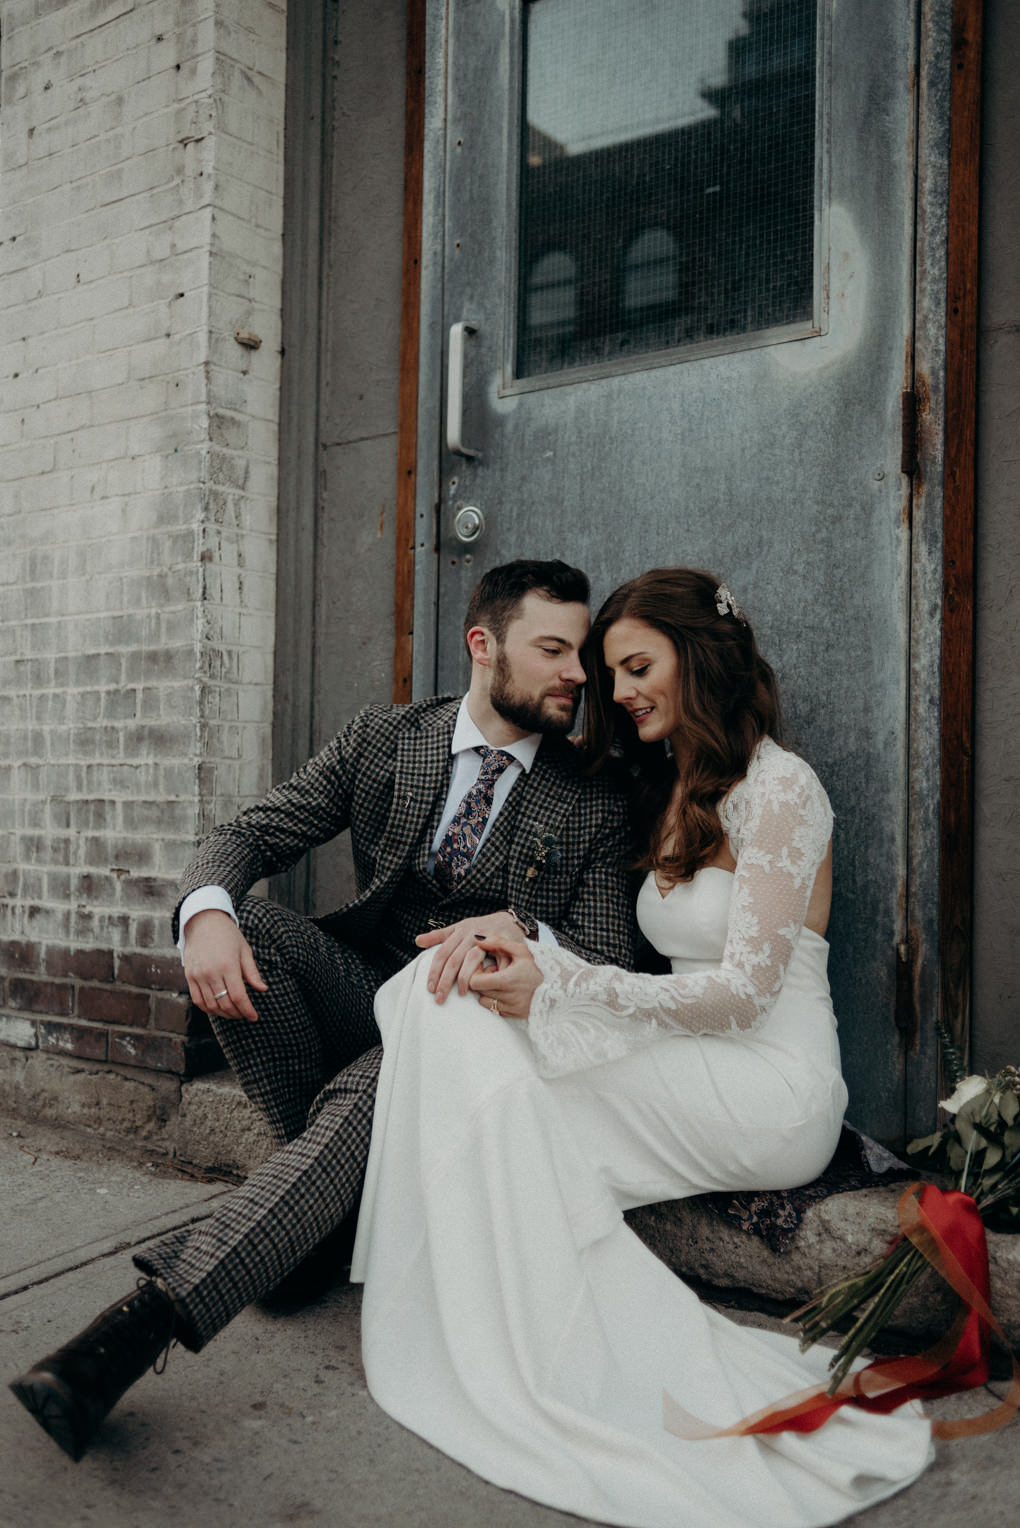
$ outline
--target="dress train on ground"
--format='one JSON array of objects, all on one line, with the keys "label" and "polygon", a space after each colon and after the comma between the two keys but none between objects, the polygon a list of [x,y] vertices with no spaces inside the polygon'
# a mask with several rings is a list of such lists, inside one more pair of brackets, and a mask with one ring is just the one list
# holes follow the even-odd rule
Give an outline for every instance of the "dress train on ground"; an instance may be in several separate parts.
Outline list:
[{"label": "dress train on ground", "polygon": [[[909,1485],[931,1460],[930,1426],[913,1406],[883,1418],[845,1407],[816,1434],[684,1441],[666,1432],[661,1418],[664,1388],[689,1412],[720,1427],[825,1376],[826,1353],[799,1354],[796,1338],[740,1327],[707,1307],[646,1248],[622,1220],[621,1204],[642,1202],[623,1166],[611,1188],[591,1149],[598,1123],[582,1138],[584,1072],[551,1081],[539,1076],[526,1026],[501,1019],[456,993],[438,1006],[424,985],[431,956],[423,956],[388,982],[376,998],[384,1055],[352,1278],[364,1280],[363,1351],[369,1390],[388,1414],[488,1480],[556,1508],[632,1528],[801,1528],[835,1522]],[[613,1067],[633,1064],[628,1058],[591,1069],[604,1096]],[[568,1109],[556,1094],[564,1083],[571,1091]],[[680,1183],[676,1193],[701,1191]]]}]

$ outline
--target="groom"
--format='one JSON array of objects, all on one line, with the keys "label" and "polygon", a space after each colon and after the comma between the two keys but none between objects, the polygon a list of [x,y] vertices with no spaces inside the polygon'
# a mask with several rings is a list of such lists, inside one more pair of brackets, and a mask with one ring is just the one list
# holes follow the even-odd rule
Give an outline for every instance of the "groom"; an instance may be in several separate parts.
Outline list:
[{"label": "groom", "polygon": [[[472,667],[468,694],[365,710],[293,777],[206,840],[185,874],[175,922],[192,999],[207,1012],[245,1091],[264,1113],[282,1146],[208,1220],[146,1248],[134,1261],[150,1278],[73,1341],[13,1383],[15,1394],[70,1456],[80,1459],[109,1408],[174,1338],[196,1352],[245,1305],[275,1289],[302,1261],[329,1258],[335,1233],[354,1204],[364,1175],[381,1054],[372,1003],[378,986],[423,949],[432,949],[429,986],[440,1004],[455,984],[465,993],[482,960],[478,935],[554,941],[595,963],[633,964],[632,898],[621,865],[626,841],[624,804],[605,779],[585,779],[569,736],[584,680],[579,654],[589,626],[587,577],[561,562],[516,561],[488,572],[471,597],[463,631]],[[356,896],[328,917],[312,920],[247,893],[259,879],[287,867],[345,829],[350,830],[356,878]]]}]

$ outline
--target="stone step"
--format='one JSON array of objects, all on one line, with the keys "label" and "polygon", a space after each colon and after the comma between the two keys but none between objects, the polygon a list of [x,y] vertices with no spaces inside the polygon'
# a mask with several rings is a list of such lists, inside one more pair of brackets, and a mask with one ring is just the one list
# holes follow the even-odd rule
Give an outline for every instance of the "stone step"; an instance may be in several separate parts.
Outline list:
[{"label": "stone step", "polygon": [[[880,1256],[898,1233],[896,1208],[904,1183],[836,1194],[809,1207],[789,1249],[776,1254],[758,1237],[722,1218],[701,1198],[650,1205],[627,1213],[627,1220],[651,1249],[677,1273],[721,1294],[732,1292],[744,1303],[764,1302],[791,1309],[806,1302],[817,1290],[863,1268]],[[989,1232],[988,1237],[991,1307],[1012,1347],[1020,1349],[1020,1235]],[[957,1296],[931,1271],[914,1287],[898,1308],[888,1328],[913,1338],[933,1338],[946,1331],[957,1308]]]},{"label": "stone step", "polygon": [[[238,1181],[274,1150],[270,1132],[229,1071],[188,1080],[157,1079],[159,1086],[114,1070],[86,1070],[57,1058],[33,1054],[0,1071],[0,1108],[11,1115],[84,1131],[128,1151],[158,1152],[190,1168]],[[876,1259],[897,1234],[896,1205],[902,1184],[835,1195],[809,1208],[789,1250],[776,1254],[759,1238],[720,1218],[702,1198],[647,1206],[627,1214],[632,1227],[663,1261],[709,1296],[782,1312],[805,1302],[817,1290]],[[989,1234],[992,1307],[1011,1344],[1020,1347],[1020,1235]],[[899,1308],[896,1324],[913,1340],[946,1330],[955,1299],[933,1274]]]},{"label": "stone step", "polygon": [[[730,1290],[744,1302],[794,1307],[805,1302],[815,1291],[876,1259],[897,1234],[896,1206],[903,1182],[835,1195],[809,1207],[790,1248],[776,1254],[760,1239],[721,1217],[701,1198],[656,1204],[627,1213],[628,1222],[656,1254],[677,1273],[725,1296]],[[185,1083],[177,1126],[176,1155],[193,1165],[242,1175],[250,1171],[273,1148],[267,1129],[230,1074],[217,1074]],[[1012,1345],[1020,1347],[1020,1235],[988,1234],[992,1308]],[[937,1336],[952,1322],[956,1296],[932,1273],[901,1304],[891,1328],[913,1338]]]}]

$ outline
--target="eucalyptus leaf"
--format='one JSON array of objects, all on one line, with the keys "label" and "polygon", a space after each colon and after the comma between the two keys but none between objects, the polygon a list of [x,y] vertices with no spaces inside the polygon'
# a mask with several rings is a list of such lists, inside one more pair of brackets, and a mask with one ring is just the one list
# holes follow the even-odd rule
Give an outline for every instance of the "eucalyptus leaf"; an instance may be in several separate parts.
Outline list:
[{"label": "eucalyptus leaf", "polygon": [[997,1112],[993,1094],[986,1090],[980,1093],[963,1104],[956,1115],[956,1125],[959,1132],[964,1125],[971,1126],[992,1122]]},{"label": "eucalyptus leaf", "polygon": [[985,1096],[983,1093],[974,1098],[971,1098],[961,1105],[956,1112],[954,1122],[958,1132],[962,1124],[971,1125],[976,1117],[984,1108]]},{"label": "eucalyptus leaf", "polygon": [[1004,1096],[999,1096],[995,1101],[994,1119],[990,1127],[998,1133],[1002,1131],[1006,1126],[1008,1122],[1005,1118],[1002,1111],[1004,1100]]}]

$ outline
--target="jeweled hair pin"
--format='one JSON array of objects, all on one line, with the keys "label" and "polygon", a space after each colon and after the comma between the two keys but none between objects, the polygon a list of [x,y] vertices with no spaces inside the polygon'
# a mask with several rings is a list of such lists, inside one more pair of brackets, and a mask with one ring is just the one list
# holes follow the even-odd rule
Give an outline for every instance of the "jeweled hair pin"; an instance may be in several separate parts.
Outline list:
[{"label": "jeweled hair pin", "polygon": [[746,620],[742,611],[726,584],[720,584],[716,590],[715,597],[717,611],[722,616],[729,614],[742,623],[746,624]]}]

